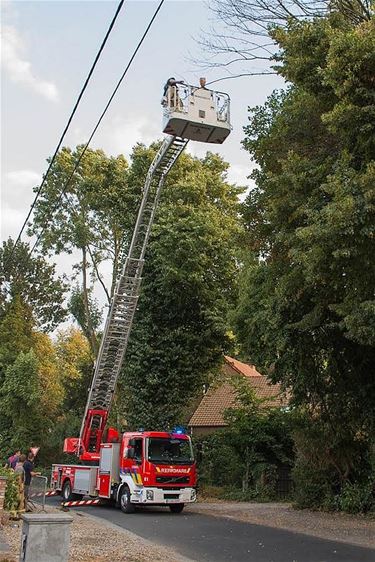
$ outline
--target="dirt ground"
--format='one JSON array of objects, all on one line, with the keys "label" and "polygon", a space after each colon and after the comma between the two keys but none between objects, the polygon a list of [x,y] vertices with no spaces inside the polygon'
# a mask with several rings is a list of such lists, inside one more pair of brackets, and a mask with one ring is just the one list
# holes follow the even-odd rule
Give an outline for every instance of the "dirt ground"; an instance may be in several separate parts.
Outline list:
[{"label": "dirt ground", "polygon": [[[68,562],[166,562],[188,562],[183,558],[170,549],[160,547],[129,532],[95,517],[70,510],[69,514],[74,518],[71,527],[70,556]],[[0,556],[0,561],[18,562],[22,525],[22,521],[10,521],[2,529],[5,538],[11,549],[10,554]],[[47,508],[48,512],[58,511],[51,508]]]},{"label": "dirt ground", "polygon": [[326,539],[344,542],[361,546],[375,548],[375,518],[364,516],[353,516],[348,514],[315,512],[308,510],[294,510],[290,504],[284,503],[217,502],[204,502],[195,504],[190,510],[215,516],[232,518],[236,520],[294,531]]}]

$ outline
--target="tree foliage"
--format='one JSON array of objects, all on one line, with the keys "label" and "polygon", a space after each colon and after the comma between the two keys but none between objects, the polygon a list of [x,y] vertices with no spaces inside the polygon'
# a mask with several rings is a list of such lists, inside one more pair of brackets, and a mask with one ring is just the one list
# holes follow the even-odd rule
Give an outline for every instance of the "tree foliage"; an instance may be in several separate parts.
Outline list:
[{"label": "tree foliage", "polygon": [[3,436],[9,445],[10,449],[22,448],[26,452],[31,445],[43,441],[46,429],[45,425],[47,418],[43,416],[40,403],[41,391],[38,375],[38,363],[34,353],[31,349],[28,353],[20,353],[13,364],[6,369],[3,383],[0,389],[0,407],[2,414],[2,427],[7,419],[8,425]]},{"label": "tree foliage", "polygon": [[58,324],[64,320],[66,313],[64,306],[64,298],[67,288],[65,280],[56,276],[54,265],[49,263],[41,256],[30,253],[30,246],[26,243],[20,242],[14,248],[14,241],[10,238],[0,247],[0,318],[4,318],[7,312],[7,307],[12,300],[18,297],[28,304],[39,327],[47,331],[53,330]]},{"label": "tree foliage", "polygon": [[292,466],[294,459],[294,448],[292,436],[293,418],[293,413],[276,408],[257,397],[246,380],[232,380],[237,395],[236,406],[225,411],[225,419],[228,425],[225,429],[205,438],[201,438],[200,447],[202,454],[200,474],[205,484],[217,485],[242,489],[245,498],[254,497],[273,497],[276,491],[275,487],[279,468]]},{"label": "tree foliage", "polygon": [[[265,105],[250,110],[249,124],[245,129],[244,145],[259,165],[253,176],[257,184],[245,202],[243,214],[249,237],[249,246],[256,258],[243,275],[236,317],[238,333],[245,354],[276,381],[292,389],[295,404],[308,406],[313,424],[318,416],[325,429],[325,438],[331,437],[331,452],[345,449],[345,443],[355,444],[366,436],[364,448],[369,448],[374,429],[375,393],[373,378],[375,364],[374,331],[375,306],[373,284],[375,276],[374,256],[374,122],[373,75],[375,66],[374,19],[355,25],[337,12],[328,17],[306,21],[289,21],[287,28],[275,28],[271,35],[279,44],[278,71],[289,83],[288,91],[273,94]],[[355,477],[356,472],[353,466],[345,478]]]},{"label": "tree foliage", "polygon": [[[237,266],[236,255],[240,234],[238,219],[238,195],[241,190],[226,181],[227,165],[217,156],[209,153],[202,160],[186,155],[182,156],[167,181],[151,236],[146,261],[139,305],[127,354],[125,371],[121,384],[126,397],[124,417],[131,427],[167,427],[181,418],[181,412],[205,379],[208,372],[220,363],[223,350],[228,346],[227,332],[227,312],[235,297]],[[147,149],[139,145],[135,151],[131,168],[142,169],[143,178],[154,153],[154,147]],[[140,182],[139,171],[134,179]]]},{"label": "tree foliage", "polygon": [[63,439],[68,435],[76,435],[80,425],[92,372],[92,358],[87,340],[79,330],[75,329],[59,333],[55,342],[46,334],[36,329],[29,306],[17,296],[9,305],[0,326],[0,456],[6,459],[12,451],[19,448],[26,453],[33,444],[41,447],[37,460],[46,465],[61,458]]},{"label": "tree foliage", "polygon": [[[134,198],[127,188],[127,161],[123,156],[109,157],[101,150],[88,149],[74,173],[72,173],[84,147],[78,145],[75,150],[64,148],[60,151],[52,167],[41,195],[38,200],[30,233],[38,234],[43,252],[53,254],[80,252],[81,260],[75,265],[73,278],[79,278],[79,290],[74,292],[70,310],[87,334],[94,354],[98,352],[97,327],[97,307],[93,306],[91,295],[94,281],[100,283],[109,301],[112,296],[119,268],[127,245],[134,212]],[[112,266],[112,283],[107,287],[99,271],[100,264],[108,259]]]}]

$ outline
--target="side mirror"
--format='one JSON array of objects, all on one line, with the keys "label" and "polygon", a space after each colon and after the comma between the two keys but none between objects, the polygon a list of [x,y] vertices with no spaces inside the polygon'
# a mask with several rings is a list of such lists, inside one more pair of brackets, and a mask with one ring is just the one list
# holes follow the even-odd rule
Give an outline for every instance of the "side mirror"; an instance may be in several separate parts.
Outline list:
[{"label": "side mirror", "polygon": [[125,458],[132,459],[134,459],[135,453],[135,451],[133,447],[128,447],[126,450]]}]

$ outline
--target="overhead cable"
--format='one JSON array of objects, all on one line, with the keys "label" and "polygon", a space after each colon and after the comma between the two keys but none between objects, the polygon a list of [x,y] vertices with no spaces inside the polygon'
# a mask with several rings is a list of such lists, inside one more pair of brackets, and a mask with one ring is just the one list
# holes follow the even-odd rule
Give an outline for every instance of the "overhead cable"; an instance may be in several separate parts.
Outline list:
[{"label": "overhead cable", "polygon": [[[81,161],[89,146],[91,141],[100,125],[108,109],[118,90],[130,67],[137,53],[145,39],[165,0],[161,0],[136,47],[127,65],[111,95],[95,126],[78,159],[68,179],[65,183],[63,187],[57,202],[52,211],[52,215],[59,206],[74,175],[74,174],[78,168]],[[42,229],[29,253],[29,257],[32,254],[39,243],[45,228]]]},{"label": "overhead cable", "polygon": [[38,188],[34,199],[13,247],[10,255],[7,261],[7,263],[12,259],[15,249],[21,238],[23,232],[28,222],[48,177],[50,171],[54,163],[63,141],[68,130],[82,98],[91,78],[95,68],[99,60],[105,45],[110,35],[119,14],[124,4],[125,0],[121,0],[118,6],[102,42],[92,65],[70,115],[66,125],[61,135],[58,143],[42,181]]}]

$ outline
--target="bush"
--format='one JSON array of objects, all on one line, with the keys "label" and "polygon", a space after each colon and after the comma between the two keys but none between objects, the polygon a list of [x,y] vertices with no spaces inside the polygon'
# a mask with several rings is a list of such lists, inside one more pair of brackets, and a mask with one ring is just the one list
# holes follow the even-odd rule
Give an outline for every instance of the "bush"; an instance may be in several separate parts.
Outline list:
[{"label": "bush", "polygon": [[12,469],[4,468],[0,467],[0,476],[5,476],[7,479],[7,483],[5,492],[4,509],[11,512],[17,512],[20,504],[20,498],[19,477]]},{"label": "bush", "polygon": [[345,512],[353,514],[364,513],[370,511],[375,510],[375,500],[373,492],[373,483],[370,479],[368,482],[362,483],[356,483],[352,484],[348,482],[344,486],[342,491],[338,499],[338,505],[339,509]]},{"label": "bush", "polygon": [[200,483],[212,486],[221,486],[225,491],[225,499],[270,499],[276,497],[276,485],[281,467],[290,467],[293,463],[294,458],[293,441],[291,435],[292,414],[278,409],[265,407],[264,401],[257,398],[248,383],[237,379],[233,384],[237,395],[238,403],[236,408],[226,410],[224,417],[227,423],[227,427],[208,436],[194,440],[197,454]]},{"label": "bush", "polygon": [[222,490],[221,499],[232,501],[244,502],[249,501],[259,500],[263,500],[265,498],[260,498],[257,491],[254,489],[249,489],[245,491],[239,488],[231,487],[227,487]]},{"label": "bush", "polygon": [[331,509],[331,504],[334,500],[332,486],[332,480],[327,470],[323,470],[313,466],[303,461],[298,460],[292,472],[294,484],[294,501],[295,507],[302,509],[307,508],[318,509],[324,506],[328,509]]}]

